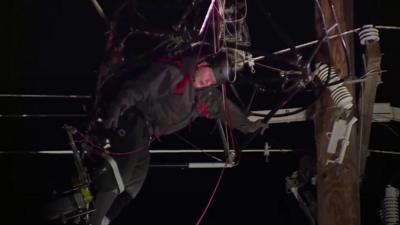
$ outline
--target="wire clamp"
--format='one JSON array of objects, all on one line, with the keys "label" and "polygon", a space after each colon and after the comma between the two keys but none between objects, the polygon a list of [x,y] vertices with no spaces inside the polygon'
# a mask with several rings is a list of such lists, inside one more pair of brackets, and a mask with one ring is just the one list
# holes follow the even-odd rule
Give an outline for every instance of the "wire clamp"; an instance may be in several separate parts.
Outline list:
[{"label": "wire clamp", "polygon": [[332,160],[328,159],[326,163],[327,166],[329,163],[333,163],[342,164],[344,159],[347,148],[349,144],[349,139],[351,132],[353,124],[357,121],[357,118],[353,117],[348,121],[341,119],[336,120],[333,126],[332,130],[333,131],[328,133],[329,138],[330,138],[327,150],[327,152],[331,154],[335,154],[338,145],[340,142],[340,148],[339,155],[336,159]]}]

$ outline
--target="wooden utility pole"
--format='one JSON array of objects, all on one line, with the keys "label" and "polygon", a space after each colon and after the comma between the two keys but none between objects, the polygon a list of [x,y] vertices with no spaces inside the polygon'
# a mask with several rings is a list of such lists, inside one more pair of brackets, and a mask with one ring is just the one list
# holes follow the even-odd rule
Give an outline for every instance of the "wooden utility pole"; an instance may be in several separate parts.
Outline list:
[{"label": "wooden utility pole", "polygon": [[375,40],[365,42],[365,52],[363,56],[365,67],[366,78],[365,82],[362,86],[360,98],[358,106],[360,110],[360,122],[359,131],[360,139],[359,137],[360,153],[360,174],[363,175],[365,171],[367,158],[369,155],[369,145],[371,126],[372,121],[373,107],[375,102],[377,87],[381,82],[381,54],[379,42]]},{"label": "wooden utility pole", "polygon": [[[315,117],[314,121],[315,125],[315,136],[317,152],[317,193],[318,209],[317,224],[322,225],[360,225],[360,208],[359,185],[359,159],[357,147],[357,141],[356,126],[353,126],[344,160],[342,164],[336,164],[332,163],[327,165],[327,160],[334,157],[326,151],[329,142],[328,133],[332,131],[333,124],[337,114],[335,105],[332,101],[328,90],[324,90],[316,105]],[[321,6],[327,27],[329,28],[337,22],[342,31],[351,29],[353,25],[353,0],[318,0]],[[330,52],[332,53],[331,64],[339,76],[344,78],[354,71],[347,71],[347,65],[344,51],[339,38],[329,41]],[[322,34],[323,24],[316,5],[316,28],[319,34]],[[345,38],[348,49],[350,53],[350,64],[353,60],[353,43],[349,37]],[[329,62],[327,51],[319,58],[326,63]],[[329,6],[331,1],[337,16],[336,22]],[[336,34],[336,32],[332,32],[329,34]],[[348,87],[352,93],[352,88]]]}]

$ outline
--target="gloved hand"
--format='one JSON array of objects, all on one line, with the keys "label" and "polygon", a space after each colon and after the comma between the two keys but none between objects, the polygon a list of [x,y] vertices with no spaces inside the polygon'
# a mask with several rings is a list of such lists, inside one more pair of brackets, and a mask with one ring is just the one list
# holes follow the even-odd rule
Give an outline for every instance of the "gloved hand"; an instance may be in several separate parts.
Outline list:
[{"label": "gloved hand", "polygon": [[254,121],[250,127],[249,126],[248,132],[253,133],[260,129],[260,134],[263,135],[265,131],[269,126],[269,125],[265,123],[260,119],[261,120]]}]

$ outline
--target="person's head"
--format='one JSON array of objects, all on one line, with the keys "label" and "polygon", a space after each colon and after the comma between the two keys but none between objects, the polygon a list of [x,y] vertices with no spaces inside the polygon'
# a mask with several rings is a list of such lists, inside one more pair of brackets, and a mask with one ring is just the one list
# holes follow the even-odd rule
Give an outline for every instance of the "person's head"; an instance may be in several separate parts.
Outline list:
[{"label": "person's head", "polygon": [[221,84],[228,81],[228,82],[232,80],[231,75],[231,71],[228,60],[227,56],[224,52],[223,54],[218,54],[207,58],[203,61],[197,65],[194,75],[194,79],[193,86],[196,88],[203,88]]},{"label": "person's head", "polygon": [[207,62],[203,62],[199,64],[198,64],[194,74],[194,77],[193,86],[197,89],[208,87],[218,84],[214,73],[212,69],[208,63]]}]

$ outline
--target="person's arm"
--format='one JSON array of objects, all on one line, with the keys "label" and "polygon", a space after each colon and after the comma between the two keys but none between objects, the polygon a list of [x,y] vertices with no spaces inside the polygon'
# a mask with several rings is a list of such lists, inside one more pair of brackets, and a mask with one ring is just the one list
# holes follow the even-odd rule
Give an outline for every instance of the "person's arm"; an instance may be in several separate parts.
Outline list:
[{"label": "person's arm", "polygon": [[207,117],[210,118],[221,119],[224,123],[228,124],[234,128],[239,130],[243,133],[253,133],[259,129],[263,130],[267,128],[267,124],[263,123],[259,120],[254,122],[248,120],[247,115],[237,105],[227,98],[225,98],[225,104],[224,104],[221,92],[216,89],[215,90],[211,90],[203,95],[203,102],[207,105],[208,115]]},{"label": "person's arm", "polygon": [[103,120],[103,124],[106,129],[111,128],[116,128],[118,125],[118,119],[124,112],[124,111],[133,106],[137,103],[149,99],[157,99],[172,93],[172,92],[182,76],[181,72],[175,67],[164,64],[155,64],[147,71],[135,79],[126,81],[116,96],[110,103],[105,113]]}]

